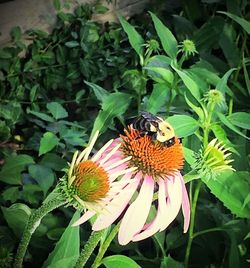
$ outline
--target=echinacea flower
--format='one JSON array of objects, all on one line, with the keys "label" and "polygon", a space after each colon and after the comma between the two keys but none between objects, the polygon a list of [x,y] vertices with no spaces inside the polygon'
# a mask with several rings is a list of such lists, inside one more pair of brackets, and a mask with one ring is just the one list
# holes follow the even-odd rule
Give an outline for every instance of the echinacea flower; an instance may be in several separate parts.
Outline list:
[{"label": "echinacea flower", "polygon": [[195,168],[201,175],[202,176],[207,179],[215,179],[217,175],[218,175],[222,172],[230,170],[234,171],[234,170],[230,164],[234,161],[233,160],[228,158],[231,154],[225,146],[215,138],[211,141],[209,143],[203,153],[202,151],[201,151],[197,158],[197,160]]},{"label": "echinacea flower", "polygon": [[[126,176],[136,169],[135,167],[131,167],[127,168],[127,162],[131,157],[121,159],[118,149],[121,145],[115,141],[111,140],[106,143],[97,153],[90,157],[91,152],[98,136],[98,132],[97,132],[86,148],[80,153],[76,151],[73,157],[67,176],[67,181],[63,188],[64,193],[71,204],[77,208],[81,208],[84,212],[81,218],[72,225],[75,226],[83,223],[95,215],[97,216],[96,220],[94,223],[93,228],[97,225],[103,229],[112,224],[122,212],[127,205],[130,199],[133,194],[138,183],[137,181]],[[102,221],[102,225],[99,224],[102,213],[110,214],[103,223]]]},{"label": "echinacea flower", "polygon": [[[166,229],[169,225],[177,216],[181,207],[184,215],[184,232],[187,232],[190,216],[190,208],[188,196],[182,176],[179,170],[183,167],[183,160],[182,147],[178,138],[175,138],[175,144],[170,147],[166,147],[161,143],[153,141],[151,136],[146,135],[139,138],[140,132],[131,126],[125,131],[125,135],[120,137],[122,144],[120,150],[125,159],[129,158],[127,163],[130,168],[137,167],[136,171],[129,172],[124,176],[128,179],[132,179],[134,183],[130,184],[132,194],[138,189],[138,194],[134,201],[129,206],[126,210],[121,222],[118,235],[118,240],[121,245],[125,245],[131,241],[138,241],[151,236],[160,231]],[[152,222],[147,222],[150,210],[153,203],[155,195],[158,195],[158,207],[156,216]],[[108,215],[104,213],[99,217],[99,221],[95,222],[92,230],[101,230],[103,226],[103,222],[107,221]]]}]

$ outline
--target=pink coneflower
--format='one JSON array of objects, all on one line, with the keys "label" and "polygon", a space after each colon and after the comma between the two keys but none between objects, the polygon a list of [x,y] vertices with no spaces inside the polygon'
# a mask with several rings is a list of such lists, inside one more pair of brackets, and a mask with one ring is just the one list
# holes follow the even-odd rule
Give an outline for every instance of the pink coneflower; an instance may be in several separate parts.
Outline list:
[{"label": "pink coneflower", "polygon": [[[168,227],[170,223],[174,220],[179,212],[181,205],[184,216],[184,232],[187,232],[190,218],[190,208],[189,201],[183,178],[179,170],[183,167],[183,159],[182,146],[178,138],[175,139],[175,144],[170,147],[165,147],[160,143],[152,141],[152,138],[148,135],[138,138],[140,134],[138,130],[132,128],[132,126],[125,131],[125,135],[121,137],[121,146],[119,150],[122,154],[122,158],[130,157],[127,163],[130,167],[137,167],[136,171],[129,172],[124,176],[127,180],[131,179],[134,182],[128,186],[130,193],[134,193],[138,189],[138,194],[134,201],[128,206],[122,219],[118,235],[118,240],[121,245],[125,245],[131,241],[138,241],[149,237],[153,235],[157,232],[162,231]],[[93,226],[93,230],[100,230],[106,227],[111,221],[108,219],[113,215],[108,213],[101,214]],[[152,222],[147,222],[148,217],[152,204],[155,200],[157,194],[158,207],[156,216]],[[130,195],[126,201],[128,203],[132,195]],[[119,206],[120,200],[118,199],[116,205]],[[123,210],[125,207],[125,201],[122,205]]]},{"label": "pink coneflower", "polygon": [[98,131],[94,136],[89,145],[80,154],[77,150],[74,155],[67,175],[68,179],[64,191],[71,203],[76,207],[84,210],[82,217],[72,225],[76,226],[83,223],[95,215],[97,215],[97,217],[93,227],[99,224],[100,218],[104,215],[109,215],[108,219],[106,223],[102,221],[102,230],[113,223],[122,212],[127,205],[135,191],[139,182],[129,176],[136,168],[134,167],[130,167],[126,164],[131,157],[121,158],[120,153],[118,150],[121,145],[121,143],[111,140],[104,145],[96,154],[91,157],[89,157],[98,136]]}]

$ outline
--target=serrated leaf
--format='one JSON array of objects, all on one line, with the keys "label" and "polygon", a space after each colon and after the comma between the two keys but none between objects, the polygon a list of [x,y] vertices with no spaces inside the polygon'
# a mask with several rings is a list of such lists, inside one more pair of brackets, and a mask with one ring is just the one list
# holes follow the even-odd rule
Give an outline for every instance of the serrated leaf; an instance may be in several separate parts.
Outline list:
[{"label": "serrated leaf", "polygon": [[81,212],[76,211],[73,217],[68,226],[65,230],[59,241],[57,243],[54,249],[50,254],[47,259],[44,263],[42,267],[45,268],[62,268],[60,267],[67,268],[73,268],[79,256],[80,245],[80,241],[79,226],[75,227],[72,227],[72,224],[79,219],[80,213]]},{"label": "serrated leaf", "polygon": [[249,22],[246,20],[236,15],[229,13],[230,12],[217,11],[217,13],[225,14],[226,15],[232,19],[236,22],[249,34],[250,34],[250,22]]},{"label": "serrated leaf", "polygon": [[250,114],[245,112],[235,112],[237,113],[233,113],[226,118],[234,125],[241,128],[246,129],[250,129]]},{"label": "serrated leaf", "polygon": [[167,96],[169,92],[169,90],[165,84],[159,84],[159,83],[154,85],[153,90],[149,98],[147,105],[147,111],[153,113],[151,114],[156,114],[160,111],[161,107],[165,104],[167,100]]},{"label": "serrated leaf", "polygon": [[31,213],[31,211],[29,207],[27,205],[19,203],[15,203],[17,204],[14,204],[8,208],[2,207],[1,208],[4,218],[8,224],[9,226],[15,234],[16,236],[21,237],[24,228],[26,224]]},{"label": "serrated leaf", "polygon": [[43,190],[44,196],[46,196],[49,189],[53,184],[55,179],[53,171],[49,168],[41,165],[35,164],[37,165],[30,165],[28,169],[30,174],[33,178],[38,184],[41,188]]},{"label": "serrated leaf", "polygon": [[118,17],[122,26],[124,30],[128,36],[129,41],[131,45],[136,52],[139,56],[141,59],[143,56],[143,47],[144,41],[142,37],[131,24],[126,21],[123,17],[119,16]]},{"label": "serrated leaf", "polygon": [[149,12],[151,16],[156,30],[161,42],[162,46],[164,50],[172,59],[176,58],[178,50],[178,45],[177,41],[172,33],[161,21],[156,15],[151,12]]},{"label": "serrated leaf", "polygon": [[175,115],[167,118],[167,120],[173,127],[177,136],[180,137],[185,137],[193,134],[199,127],[198,121],[197,121],[191,117],[186,115]]},{"label": "serrated leaf", "polygon": [[236,133],[249,140],[250,140],[250,138],[245,135],[236,127],[228,120],[228,118],[221,113],[217,112],[217,114],[222,123]]},{"label": "serrated leaf", "polygon": [[114,117],[123,115],[127,109],[130,103],[131,97],[130,95],[124,93],[116,92],[115,93],[111,93],[111,94],[104,98],[102,105],[102,109],[100,110],[96,119],[94,123],[93,129],[91,134],[91,138],[98,129],[101,132],[103,132],[108,128],[112,121]]},{"label": "serrated leaf", "polygon": [[114,255],[112,256],[106,257],[103,259],[102,260],[102,264],[104,264],[106,268],[141,268],[134,260],[126,256],[122,255]]},{"label": "serrated leaf", "polygon": [[31,156],[27,155],[18,155],[16,156],[10,156],[6,161],[0,173],[0,181],[10,184],[21,184],[21,172],[25,170],[27,165],[30,164],[34,163],[34,161]]},{"label": "serrated leaf", "polygon": [[51,102],[46,105],[47,108],[56,120],[67,117],[68,115],[68,113],[60,103],[56,102]]},{"label": "serrated leaf", "polygon": [[204,178],[202,178],[203,181],[217,198],[222,201],[227,208],[234,214],[239,217],[250,218],[250,204],[245,205],[245,200],[248,196],[250,189],[249,179],[250,173],[243,171],[237,172],[223,172],[214,179],[207,180]]},{"label": "serrated leaf", "polygon": [[58,146],[59,140],[55,134],[51,132],[46,132],[43,136],[40,141],[39,154],[39,156],[46,153],[50,151],[51,151],[57,144]]}]

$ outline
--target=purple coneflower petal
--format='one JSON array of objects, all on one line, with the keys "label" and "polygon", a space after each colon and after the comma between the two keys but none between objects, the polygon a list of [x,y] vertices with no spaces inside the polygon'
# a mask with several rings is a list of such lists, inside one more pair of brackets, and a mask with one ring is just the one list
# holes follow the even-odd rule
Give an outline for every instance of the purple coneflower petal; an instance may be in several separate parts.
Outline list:
[{"label": "purple coneflower petal", "polygon": [[88,210],[88,211],[83,214],[76,222],[71,225],[74,226],[74,227],[79,225],[82,224],[88,220],[96,214],[96,212]]},{"label": "purple coneflower petal", "polygon": [[161,221],[164,220],[164,214],[163,214],[166,210],[166,200],[165,185],[163,180],[161,179],[160,178],[158,182],[159,186],[158,197],[158,207],[157,214],[154,220],[149,224],[144,225],[144,231],[140,233],[135,235],[132,240],[133,241],[139,241],[147,238],[153,235],[157,232],[158,232],[161,226]]},{"label": "purple coneflower petal", "polygon": [[190,206],[188,194],[187,192],[183,178],[181,174],[179,174],[181,183],[182,185],[182,210],[184,217],[184,233],[186,233],[188,229],[190,220]]},{"label": "purple coneflower petal", "polygon": [[118,218],[128,204],[130,200],[137,188],[140,181],[140,179],[136,179],[138,180],[135,180],[131,183],[127,184],[126,188],[121,189],[120,193],[114,196],[113,198],[107,205],[100,214],[94,224],[93,223],[92,229],[95,231],[101,230],[108,227],[109,226]]},{"label": "purple coneflower petal", "polygon": [[120,244],[125,245],[130,242],[135,234],[141,231],[145,223],[149,213],[152,201],[154,189],[154,181],[151,176],[145,175],[140,191],[136,199],[130,206],[124,216],[122,220],[118,235],[118,239]]},{"label": "purple coneflower petal", "polygon": [[180,178],[176,175],[170,177],[170,176],[165,179],[165,184],[167,192],[167,201],[165,211],[163,211],[163,215],[164,217],[161,222],[161,226],[160,231],[162,231],[167,228],[170,223],[175,219],[180,209],[182,202],[182,187]]}]

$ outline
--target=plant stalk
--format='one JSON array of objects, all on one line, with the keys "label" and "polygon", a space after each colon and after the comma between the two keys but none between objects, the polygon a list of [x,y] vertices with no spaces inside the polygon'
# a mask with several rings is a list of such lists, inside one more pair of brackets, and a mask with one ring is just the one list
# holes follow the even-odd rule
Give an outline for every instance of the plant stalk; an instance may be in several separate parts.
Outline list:
[{"label": "plant stalk", "polygon": [[57,194],[57,197],[45,203],[43,203],[41,207],[32,212],[24,229],[24,231],[20,242],[17,251],[14,262],[14,268],[21,268],[22,266],[23,260],[28,246],[32,235],[35,231],[36,229],[39,225],[43,217],[53,210],[67,203],[67,201],[59,196]]},{"label": "plant stalk", "polygon": [[105,241],[100,248],[97,256],[94,262],[91,267],[92,268],[97,268],[101,265],[101,261],[110,244],[118,232],[119,230],[120,224],[117,224],[113,229]]},{"label": "plant stalk", "polygon": [[90,236],[84,247],[81,252],[79,257],[76,263],[75,268],[83,268],[86,263],[97,245],[102,237],[106,230],[107,229],[104,229],[100,231],[93,231]]}]

